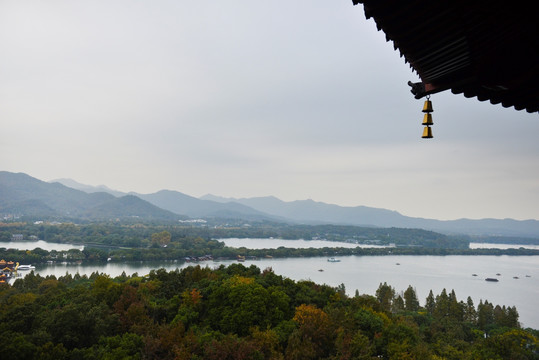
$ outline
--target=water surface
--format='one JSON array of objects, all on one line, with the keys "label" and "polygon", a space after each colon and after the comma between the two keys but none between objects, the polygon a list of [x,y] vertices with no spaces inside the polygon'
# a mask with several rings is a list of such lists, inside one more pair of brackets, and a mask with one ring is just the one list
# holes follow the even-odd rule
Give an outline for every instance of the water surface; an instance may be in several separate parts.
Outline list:
[{"label": "water surface", "polygon": [[473,243],[473,242],[469,244],[470,249],[520,249],[518,248],[532,249],[539,250],[539,245],[527,244],[509,244],[487,243]]},{"label": "water surface", "polygon": [[306,248],[325,248],[323,247],[334,248],[338,247],[347,248],[354,248],[358,247],[367,248],[375,248],[386,247],[386,246],[358,244],[349,242],[342,242],[323,240],[304,240],[302,239],[296,240],[265,238],[226,238],[224,239],[215,239],[230,247],[239,248],[244,247],[248,249],[276,249],[280,247],[301,249]]},{"label": "water surface", "polygon": [[83,250],[85,246],[60,243],[56,243],[48,242],[41,240],[35,241],[20,241],[0,242],[0,248],[12,249],[21,250],[33,250],[39,248],[48,251],[56,250],[57,251],[65,251],[73,249]]}]

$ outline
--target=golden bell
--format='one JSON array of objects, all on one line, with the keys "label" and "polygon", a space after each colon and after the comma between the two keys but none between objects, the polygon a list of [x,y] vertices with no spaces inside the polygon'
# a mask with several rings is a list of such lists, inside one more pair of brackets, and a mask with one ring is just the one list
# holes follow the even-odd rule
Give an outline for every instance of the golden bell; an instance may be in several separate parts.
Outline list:
[{"label": "golden bell", "polygon": [[426,113],[423,120],[422,125],[429,126],[429,125],[433,125],[432,115],[430,113]]},{"label": "golden bell", "polygon": [[433,112],[432,103],[430,100],[426,100],[424,103],[424,106],[422,112],[427,112],[425,113],[432,112]]},{"label": "golden bell", "polygon": [[422,138],[433,138],[432,131],[432,129],[428,126],[427,125],[424,129],[423,133]]}]

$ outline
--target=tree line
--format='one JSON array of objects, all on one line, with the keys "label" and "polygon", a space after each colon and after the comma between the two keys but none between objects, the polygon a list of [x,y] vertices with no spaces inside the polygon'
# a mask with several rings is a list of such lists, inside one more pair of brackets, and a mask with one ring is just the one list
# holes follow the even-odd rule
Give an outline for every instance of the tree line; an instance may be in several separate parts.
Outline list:
[{"label": "tree line", "polygon": [[295,281],[276,274],[269,268],[262,271],[255,266],[245,267],[240,263],[212,270],[206,267],[194,266],[175,271],[153,270],[146,276],[123,274],[115,278],[97,273],[87,276],[68,274],[57,278],[53,276],[42,277],[33,272],[9,285],[0,285],[0,326],[3,336],[0,346],[1,354],[14,354],[24,359],[282,359],[538,359],[538,331],[520,327],[515,307],[498,306],[482,299],[476,308],[471,298],[460,302],[454,292],[443,290],[438,296],[430,292],[423,306],[412,286],[401,293],[386,283],[380,285],[375,295],[347,295],[344,286],[332,287],[308,281]]},{"label": "tree line", "polygon": [[539,250],[531,249],[454,249],[411,247],[381,248],[344,248],[336,247],[314,248],[299,248],[253,249],[226,247],[223,242],[212,239],[206,239],[199,237],[186,237],[174,238],[166,231],[149,235],[150,246],[143,248],[128,248],[98,244],[86,244],[83,250],[73,249],[60,251],[56,250],[49,251],[39,248],[28,250],[20,250],[9,248],[0,248],[0,258],[8,260],[16,261],[22,264],[37,264],[51,262],[72,262],[93,263],[137,261],[157,261],[161,260],[192,261],[213,259],[217,260],[236,259],[240,256],[254,259],[267,257],[280,258],[305,257],[368,256],[407,255],[429,255],[434,256],[457,255],[511,255],[515,256],[528,255],[539,255]]},{"label": "tree line", "polygon": [[297,239],[323,239],[331,241],[341,241],[362,244],[394,245],[435,248],[465,249],[469,247],[469,238],[465,236],[450,236],[430,231],[419,229],[387,228],[375,228],[339,225],[293,225],[281,223],[259,222],[241,225],[219,224],[199,226],[153,222],[138,223],[122,222],[105,222],[76,224],[72,223],[57,224],[53,225],[45,223],[19,223],[0,223],[0,241],[10,241],[12,234],[17,233],[21,234],[27,239],[31,236],[50,242],[78,244],[95,244],[120,247],[138,247],[145,248],[154,245],[151,238],[152,234],[166,231],[171,234],[172,240],[186,237],[207,239],[230,238],[279,238],[292,240]]}]

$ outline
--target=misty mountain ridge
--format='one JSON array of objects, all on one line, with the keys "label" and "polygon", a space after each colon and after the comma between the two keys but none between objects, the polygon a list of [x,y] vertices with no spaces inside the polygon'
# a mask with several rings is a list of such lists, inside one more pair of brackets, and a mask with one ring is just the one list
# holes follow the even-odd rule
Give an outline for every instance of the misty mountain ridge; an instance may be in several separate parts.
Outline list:
[{"label": "misty mountain ridge", "polygon": [[539,237],[539,220],[489,219],[471,220],[473,219],[441,220],[410,217],[401,214],[397,211],[363,206],[347,207],[309,200],[299,200],[288,202],[283,201],[273,196],[249,198],[228,198],[207,194],[200,199],[210,199],[217,202],[226,202],[235,201],[271,215],[284,217],[296,222],[311,224],[328,223],[339,225],[386,227],[415,228],[435,231],[450,234],[486,235],[534,237]]},{"label": "misty mountain ridge", "polygon": [[13,173],[0,171],[0,214],[9,214],[48,218],[57,217],[87,220],[107,220],[123,218],[136,218],[160,220],[173,220],[186,218],[160,208],[135,196],[128,195],[119,197],[103,192],[97,192],[89,193],[66,186],[58,182],[50,183],[39,180],[23,173]]},{"label": "misty mountain ridge", "polygon": [[[164,190],[153,194],[145,195],[135,194],[155,205],[173,212],[182,214],[192,217],[203,217],[207,216],[222,217],[238,217],[248,219],[265,219],[277,221],[306,224],[324,224],[347,225],[374,227],[388,227],[417,228],[452,234],[488,235],[534,237],[539,236],[539,222],[535,220],[489,219],[473,220],[469,219],[447,220],[441,220],[409,217],[401,214],[397,211],[363,206],[347,207],[315,201],[310,199],[287,202],[281,200],[274,196],[243,198],[228,198],[209,194],[197,198],[175,191]],[[243,205],[243,208],[234,208],[238,204]]]},{"label": "misty mountain ridge", "polygon": [[132,195],[144,200],[162,209],[172,212],[176,214],[193,218],[205,217],[208,218],[226,218],[235,219],[281,221],[286,222],[287,220],[265,214],[259,211],[238,203],[230,201],[222,201],[216,202],[209,200],[199,199],[177,191],[169,190],[161,190],[155,193],[149,194],[142,194],[134,192],[126,193],[111,189],[103,185],[97,186],[85,185],[71,179],[59,179],[54,181],[60,182],[64,185],[70,187],[89,193],[94,193],[102,191],[115,196],[119,196]]},{"label": "misty mountain ridge", "polygon": [[[416,228],[452,234],[487,235],[531,237],[539,237],[539,220],[490,219],[472,220],[468,219],[450,220],[440,220],[408,217],[396,211],[363,206],[347,207],[310,200],[283,201],[273,196],[246,198],[226,198],[209,194],[198,198],[171,190],[162,190],[152,194],[123,193],[104,186],[95,187],[81,184],[69,179],[60,179],[53,183],[46,183],[24,174],[14,174],[0,171],[0,213],[14,208],[14,194],[18,194],[17,206],[29,209],[34,213],[54,214],[58,212],[75,216],[95,217],[99,214],[110,216],[116,212],[125,217],[130,212],[123,207],[136,209],[133,198],[139,198],[139,211],[143,217],[158,219],[160,210],[164,220],[175,216],[183,218],[226,218],[250,220],[264,220],[282,222],[308,224],[325,224],[382,227]],[[148,212],[141,211],[143,207],[148,208]],[[22,181],[14,181],[17,176]],[[138,216],[134,211],[130,216]],[[129,196],[130,202],[123,198]],[[70,186],[79,187],[78,191]]]},{"label": "misty mountain ridge", "polygon": [[227,218],[235,218],[249,220],[269,220],[273,221],[277,220],[276,218],[245,205],[235,202],[217,202],[210,200],[199,199],[176,191],[166,190],[162,190],[152,194],[141,194],[131,193],[155,205],[172,212],[179,214],[183,214],[193,218],[202,217]]},{"label": "misty mountain ridge", "polygon": [[101,185],[95,186],[82,184],[74,180],[65,178],[60,178],[62,179],[57,179],[49,181],[49,183],[56,183],[54,182],[60,183],[65,186],[88,193],[104,192],[112,195],[118,197],[124,196],[129,194],[123,192],[111,189],[105,185]]},{"label": "misty mountain ridge", "polygon": [[403,227],[408,218],[395,211],[384,209],[363,206],[347,207],[315,201],[311,199],[286,202],[279,199],[273,196],[235,199],[233,198],[228,199],[209,194],[200,198],[205,199],[212,199],[223,202],[230,201],[234,201],[264,212],[272,215],[285,217],[301,223],[330,223],[335,224],[382,227],[387,227],[387,223],[392,223],[394,227]]}]

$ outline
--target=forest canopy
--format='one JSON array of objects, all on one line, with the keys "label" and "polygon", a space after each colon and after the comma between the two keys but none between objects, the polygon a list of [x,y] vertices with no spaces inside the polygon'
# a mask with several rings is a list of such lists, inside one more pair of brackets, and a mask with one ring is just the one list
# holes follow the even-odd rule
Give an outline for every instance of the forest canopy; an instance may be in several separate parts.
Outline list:
[{"label": "forest canopy", "polygon": [[214,269],[196,266],[168,272],[163,269],[153,270],[145,276],[123,274],[115,278],[97,273],[87,276],[67,274],[58,278],[51,276],[43,277],[32,272],[12,285],[0,284],[0,325],[5,341],[0,342],[0,351],[26,359],[364,359],[378,358],[399,359],[538,359],[538,331],[520,328],[517,309],[482,300],[476,306],[469,296],[465,301],[458,299],[454,291],[444,290],[439,294],[430,293],[426,299],[418,299],[414,288],[398,289],[382,282],[375,294],[347,296],[344,285],[335,288],[308,281],[295,281],[276,274],[269,268],[262,270],[253,265],[232,264]]}]

